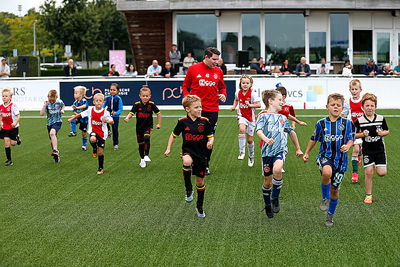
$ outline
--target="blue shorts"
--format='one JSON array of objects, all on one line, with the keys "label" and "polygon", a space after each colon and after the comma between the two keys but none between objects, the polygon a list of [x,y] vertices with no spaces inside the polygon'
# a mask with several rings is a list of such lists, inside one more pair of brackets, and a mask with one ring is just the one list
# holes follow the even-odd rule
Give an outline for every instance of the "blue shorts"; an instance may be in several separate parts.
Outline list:
[{"label": "blue shorts", "polygon": [[283,152],[281,152],[272,157],[262,157],[263,167],[262,165],[263,171],[263,175],[265,176],[269,176],[273,174],[273,166],[276,160],[283,160],[284,158]]},{"label": "blue shorts", "polygon": [[47,126],[48,132],[49,134],[51,130],[51,129],[55,129],[56,133],[57,134],[61,127],[62,123],[63,122],[56,122],[49,126],[49,125]]},{"label": "blue shorts", "polygon": [[322,168],[327,165],[331,167],[332,171],[331,182],[331,187],[332,185],[335,189],[339,189],[344,177],[344,172],[340,172],[338,168],[335,167],[334,163],[331,159],[323,157],[321,157],[316,160],[316,162],[318,167],[319,167],[321,175],[322,175]]}]

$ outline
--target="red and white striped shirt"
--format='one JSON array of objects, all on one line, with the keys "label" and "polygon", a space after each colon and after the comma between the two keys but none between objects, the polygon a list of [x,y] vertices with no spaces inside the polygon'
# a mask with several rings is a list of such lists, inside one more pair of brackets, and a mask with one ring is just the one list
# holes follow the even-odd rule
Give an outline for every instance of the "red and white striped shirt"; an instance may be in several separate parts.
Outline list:
[{"label": "red and white striped shirt", "polygon": [[[21,114],[19,112],[19,111],[17,107],[14,103],[11,102],[7,105],[1,104],[0,106],[0,110],[2,122],[2,129],[7,130],[9,130],[13,128],[11,124],[17,119],[17,115]],[[15,128],[19,127],[19,122],[15,127]]]},{"label": "red and white striped shirt", "polygon": [[108,121],[112,120],[112,118],[109,112],[104,108],[98,110],[94,107],[90,107],[90,108],[80,113],[82,117],[83,118],[88,117],[88,131],[89,133],[93,132],[99,135],[102,139],[106,140],[108,136],[108,132],[107,123],[103,122],[102,119],[103,117],[107,119]]},{"label": "red and white striped shirt", "polygon": [[238,116],[240,116],[246,119],[251,122],[255,121],[255,108],[251,108],[244,102],[248,101],[251,104],[259,103],[260,101],[255,93],[250,89],[244,95],[242,90],[239,90],[235,95],[235,100],[238,101],[238,107],[239,105],[238,112]]}]

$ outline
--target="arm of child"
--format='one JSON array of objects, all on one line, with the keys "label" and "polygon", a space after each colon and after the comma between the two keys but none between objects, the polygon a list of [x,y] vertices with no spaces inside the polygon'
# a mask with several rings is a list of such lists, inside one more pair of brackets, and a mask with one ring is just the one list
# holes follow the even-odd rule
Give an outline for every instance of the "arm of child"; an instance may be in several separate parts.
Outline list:
[{"label": "arm of child", "polygon": [[316,141],[310,140],[306,150],[303,156],[303,161],[304,163],[308,161],[309,157],[309,154],[315,145],[316,143]]},{"label": "arm of child", "polygon": [[123,104],[122,99],[119,99],[118,110],[115,112],[113,113],[115,113],[114,116],[120,116],[120,115],[123,111]]},{"label": "arm of child", "polygon": [[290,131],[289,135],[292,141],[295,146],[296,150],[296,155],[297,157],[301,157],[303,155],[303,151],[302,153],[298,140],[297,136],[295,132],[295,131],[291,130],[293,131]]},{"label": "arm of child", "polygon": [[214,136],[210,136],[212,137],[208,137],[207,148],[207,149],[211,150],[214,142]]},{"label": "arm of child", "polygon": [[171,132],[171,135],[170,135],[166,150],[164,154],[167,158],[168,157],[170,156],[170,152],[172,145],[174,142],[176,138]]},{"label": "arm of child", "polygon": [[48,101],[45,101],[43,106],[41,110],[40,111],[40,116],[44,116],[46,108]]},{"label": "arm of child", "polygon": [[382,137],[389,135],[389,130],[377,130],[377,134]]},{"label": "arm of child", "polygon": [[289,119],[303,126],[307,126],[307,123],[304,122],[299,120],[295,117],[289,114],[288,117]]},{"label": "arm of child", "polygon": [[124,122],[128,123],[126,122],[130,121],[128,120],[134,116],[134,115],[131,111],[126,117],[124,120]]},{"label": "arm of child", "polygon": [[234,111],[236,108],[238,104],[238,100],[235,99],[233,103],[233,105],[230,109],[230,111]]},{"label": "arm of child", "polygon": [[73,106],[73,109],[77,109],[79,110],[82,109],[86,109],[87,108],[87,104],[83,104],[83,105],[76,107],[75,105],[75,108]]},{"label": "arm of child", "polygon": [[259,129],[257,132],[258,137],[263,141],[269,145],[273,145],[274,141],[272,138],[270,139],[265,136],[262,130],[263,129]]},{"label": "arm of child", "polygon": [[360,133],[356,133],[356,138],[361,138],[365,137],[369,135],[369,131],[368,130],[364,130],[364,131]]},{"label": "arm of child", "polygon": [[156,126],[156,129],[160,129],[161,127],[161,112],[158,112],[157,115],[157,120],[158,122]]},{"label": "arm of child", "polygon": [[11,124],[14,129],[19,122],[20,118],[20,114],[17,114],[16,117],[15,121]]},{"label": "arm of child", "polygon": [[254,108],[260,108],[261,107],[261,103],[259,102],[253,103],[252,105],[249,101],[245,101],[245,103],[249,106],[247,107]]},{"label": "arm of child", "polygon": [[342,147],[340,149],[341,152],[344,153],[348,152],[349,149],[353,146],[354,142],[353,140],[349,140],[346,145],[342,145]]},{"label": "arm of child", "polygon": [[60,113],[63,114],[64,114],[65,105],[61,107]]},{"label": "arm of child", "polygon": [[81,113],[77,113],[79,114],[72,115],[68,120],[68,121],[70,124],[72,120],[76,120],[77,118],[81,117]]},{"label": "arm of child", "polygon": [[112,118],[110,119],[109,117],[105,116],[103,118],[102,116],[102,121],[108,124],[112,124],[110,125],[114,124],[114,120]]}]

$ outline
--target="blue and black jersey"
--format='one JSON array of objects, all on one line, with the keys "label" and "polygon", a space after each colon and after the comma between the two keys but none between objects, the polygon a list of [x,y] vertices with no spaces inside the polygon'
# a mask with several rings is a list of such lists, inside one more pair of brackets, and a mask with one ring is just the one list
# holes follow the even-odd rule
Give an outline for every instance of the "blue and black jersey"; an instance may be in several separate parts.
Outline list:
[{"label": "blue and black jersey", "polygon": [[317,159],[324,157],[329,159],[333,162],[336,169],[340,172],[346,172],[348,167],[348,159],[347,152],[343,154],[340,150],[341,146],[345,145],[350,140],[355,141],[355,128],[353,124],[350,120],[344,118],[340,118],[336,121],[330,121],[329,117],[322,119],[317,122],[315,131],[311,138],[312,141],[318,141],[321,143],[319,153]]},{"label": "blue and black jersey", "polygon": [[[103,104],[103,108],[106,108],[110,113],[112,117],[117,117],[121,116],[120,115],[123,111],[123,103],[121,98],[119,95],[115,95],[115,96],[110,95],[105,98],[105,103]],[[114,116],[113,113],[116,112],[116,115]]]},{"label": "blue and black jersey", "polygon": [[[73,109],[73,112],[80,113],[88,109],[89,106],[88,101],[84,98],[83,97],[80,101],[76,100],[72,103],[77,107],[79,107],[83,105],[85,105],[87,106],[83,109]],[[76,121],[86,123],[88,123],[88,118],[80,118]]]}]

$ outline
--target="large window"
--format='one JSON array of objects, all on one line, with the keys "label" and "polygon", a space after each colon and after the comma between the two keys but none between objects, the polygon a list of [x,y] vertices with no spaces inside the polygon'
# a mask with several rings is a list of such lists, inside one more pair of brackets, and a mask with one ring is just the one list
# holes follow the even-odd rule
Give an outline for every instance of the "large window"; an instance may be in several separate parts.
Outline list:
[{"label": "large window", "polygon": [[249,53],[249,57],[250,59],[254,57],[256,57],[256,58],[260,57],[260,14],[256,14],[252,13],[254,14],[242,14],[242,50],[247,50]]},{"label": "large window", "polygon": [[213,14],[179,14],[176,16],[177,26],[177,34],[178,48],[182,54],[182,58],[184,58],[188,52],[192,52],[193,56],[197,61],[201,61],[203,58],[204,50],[208,47],[212,46],[217,48],[217,17]]},{"label": "large window", "polygon": [[377,54],[377,63],[390,63],[390,33],[388,32],[378,32],[377,34],[376,32]]},{"label": "large window", "polygon": [[221,35],[221,52],[224,63],[228,64],[232,64],[236,63],[236,55],[238,48],[238,33],[236,32],[222,32]]},{"label": "large window", "polygon": [[368,59],[369,58],[373,56],[372,53],[372,30],[353,30],[353,64],[356,65],[363,65],[367,63]]},{"label": "large window", "polygon": [[349,14],[330,14],[330,21],[331,55],[331,61],[342,61],[348,58],[347,50],[349,43],[349,30],[348,32],[349,24]]},{"label": "large window", "polygon": [[326,32],[310,32],[309,35],[309,62],[312,63],[320,63],[321,59],[322,58],[326,58]]},{"label": "large window", "polygon": [[302,13],[282,13],[280,14],[265,14],[265,61],[274,64],[280,64],[286,59],[288,59],[290,64],[298,63],[301,57],[305,56],[305,19]]}]

